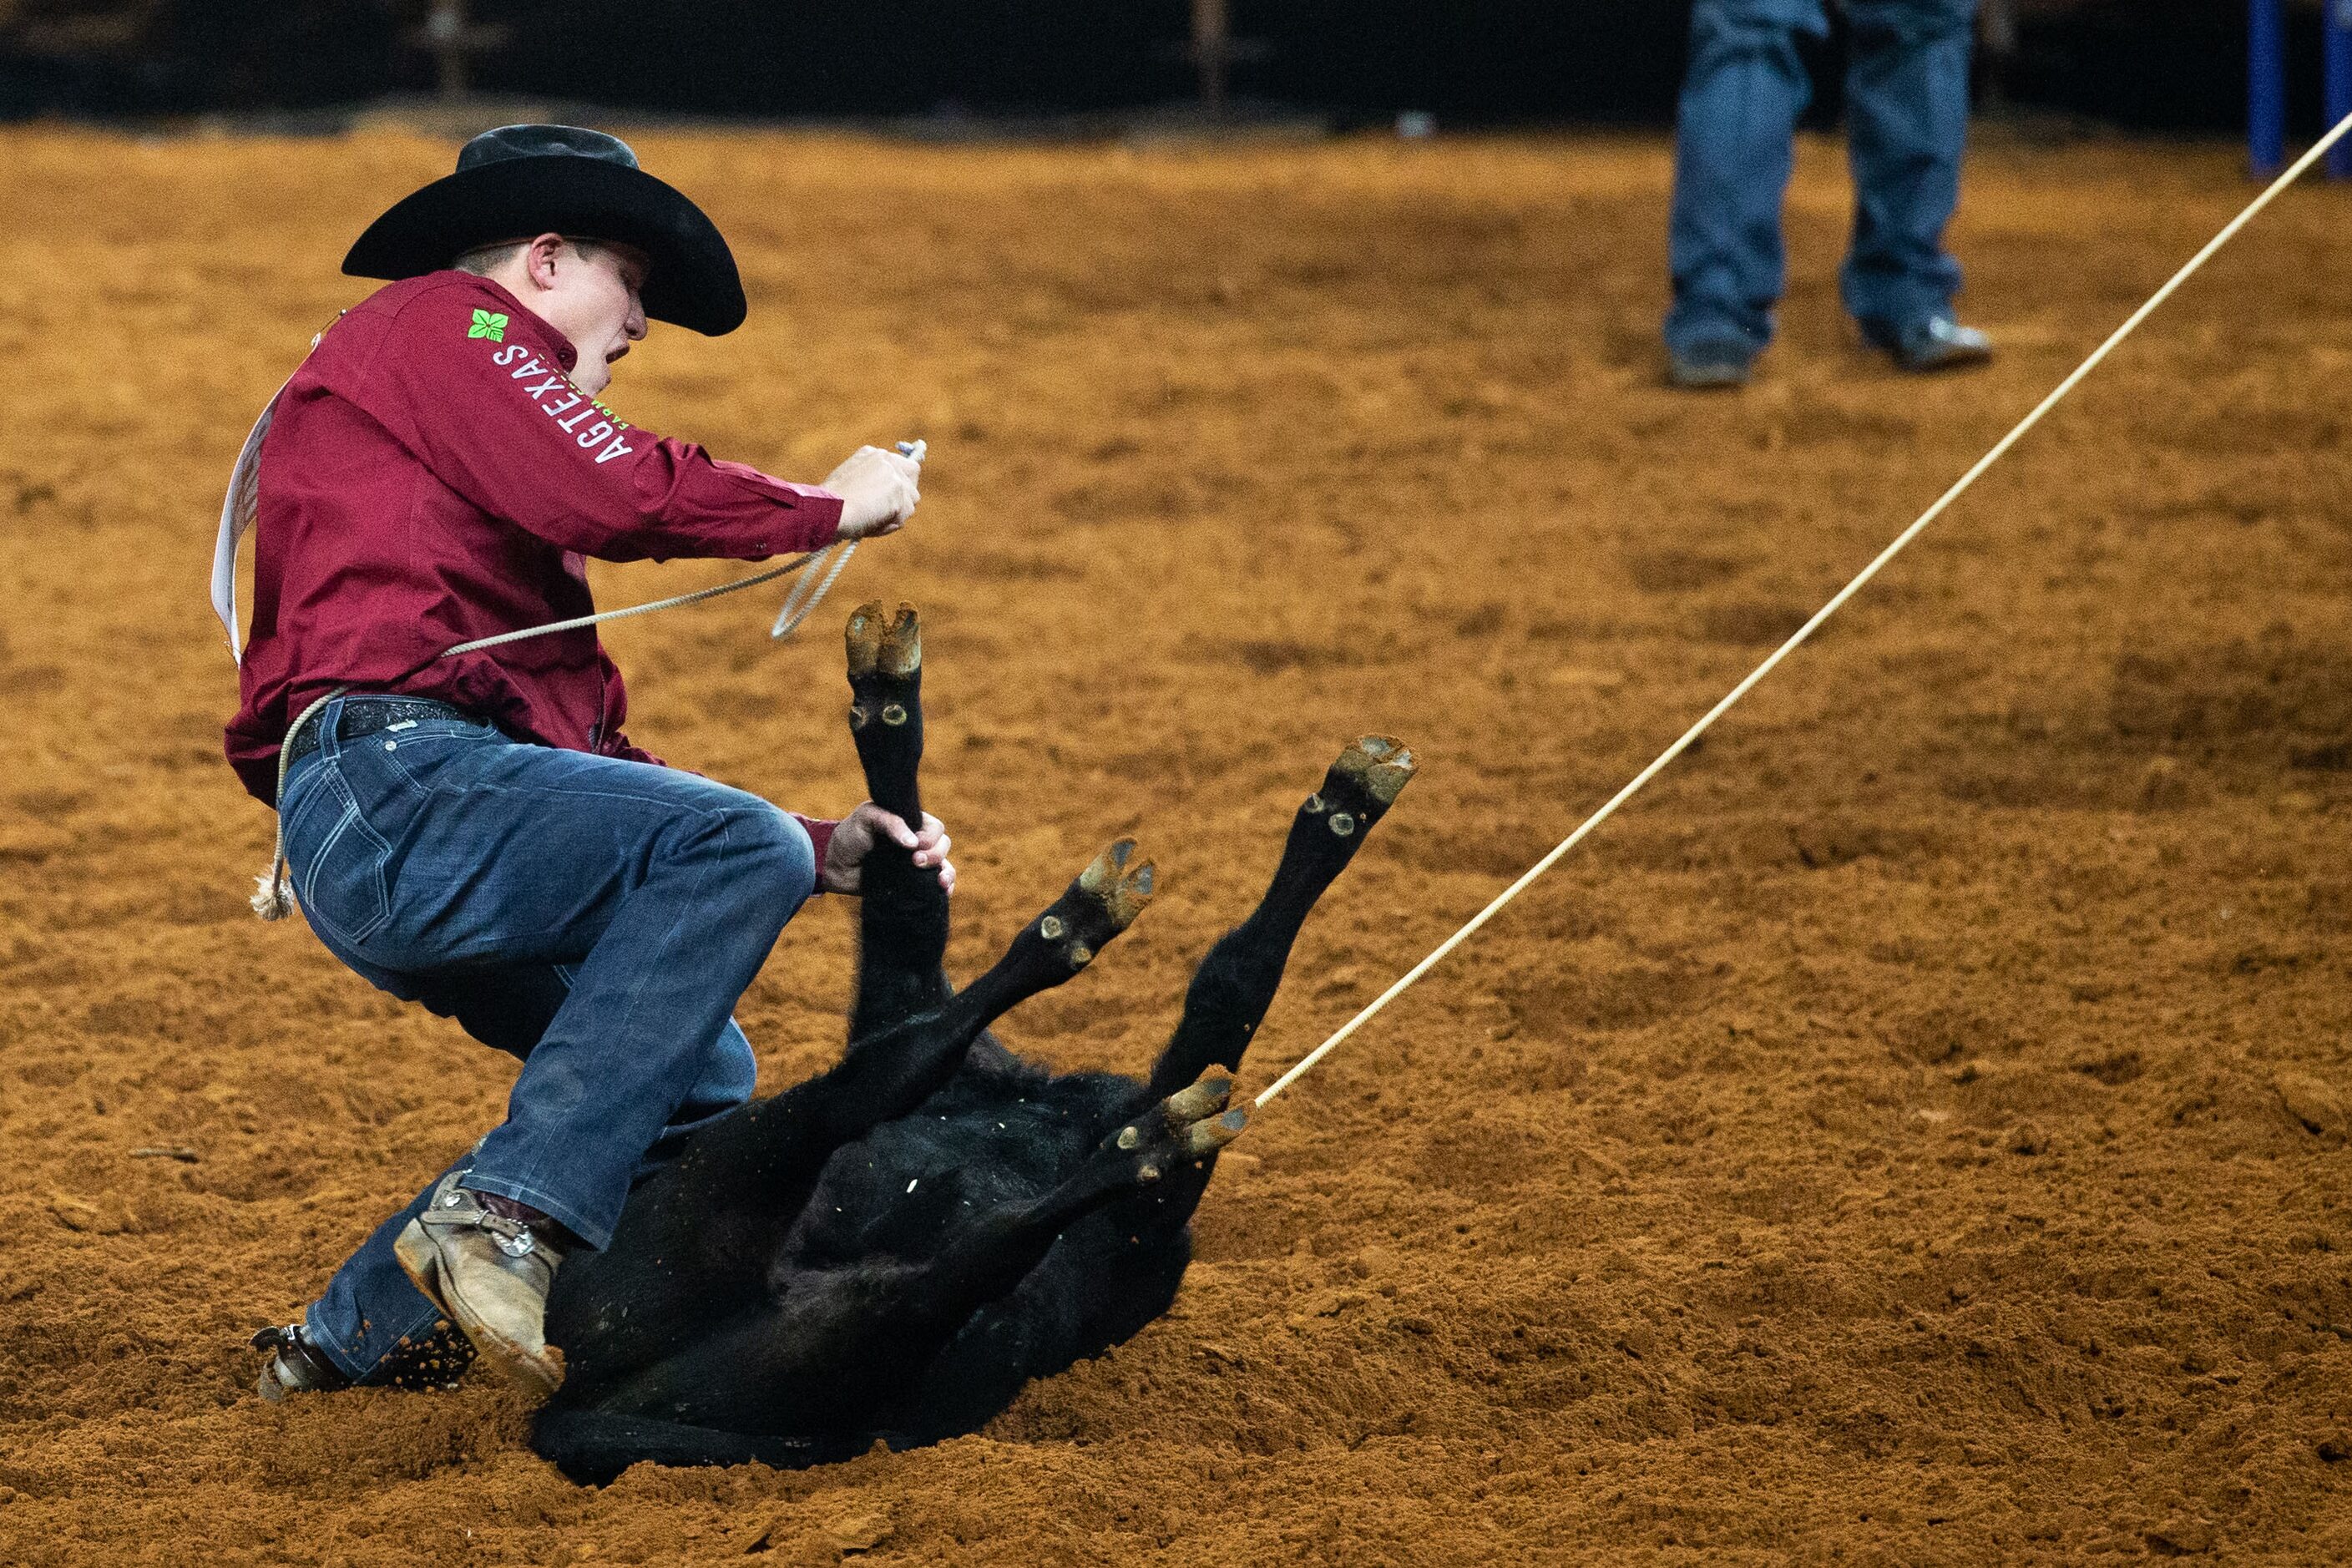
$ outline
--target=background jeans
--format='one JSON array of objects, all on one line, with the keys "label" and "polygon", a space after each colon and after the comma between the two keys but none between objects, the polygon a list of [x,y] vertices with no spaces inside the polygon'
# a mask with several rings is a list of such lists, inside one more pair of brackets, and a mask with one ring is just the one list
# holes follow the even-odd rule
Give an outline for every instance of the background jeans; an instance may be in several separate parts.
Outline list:
[{"label": "background jeans", "polygon": [[[1689,58],[1678,114],[1676,170],[1670,240],[1674,300],[1664,335],[1678,353],[1703,342],[1730,341],[1758,351],[1769,342],[1786,278],[1780,212],[1791,169],[1793,132],[1811,94],[1796,40],[1828,34],[1822,0],[1696,0]],[[1960,268],[1941,246],[1943,231],[1956,207],[1968,113],[1968,79],[1976,0],[1846,0],[1852,33],[1846,98],[1850,163],[1856,190],[1854,226],[1840,284],[1845,309],[1858,320],[1893,329],[1946,310],[1961,285]]]},{"label": "background jeans", "polygon": [[[492,728],[452,717],[340,742],[334,731],[344,699],[317,717],[325,743],[290,770],[281,802],[288,858],[305,918],[328,948],[376,986],[458,1021],[475,1038],[522,1058],[504,1121],[460,1161],[468,1188],[513,1197],[557,1219],[592,1247],[604,1246],[632,1184],[702,1123],[750,1098],[755,1071],[750,1047],[729,1014],[816,880],[813,847],[800,824],[758,797],[671,769],[512,742]],[[348,1373],[364,1379],[438,1317],[398,1268],[390,1245],[430,1188],[378,1230],[341,1269],[307,1317],[312,1340]]]}]

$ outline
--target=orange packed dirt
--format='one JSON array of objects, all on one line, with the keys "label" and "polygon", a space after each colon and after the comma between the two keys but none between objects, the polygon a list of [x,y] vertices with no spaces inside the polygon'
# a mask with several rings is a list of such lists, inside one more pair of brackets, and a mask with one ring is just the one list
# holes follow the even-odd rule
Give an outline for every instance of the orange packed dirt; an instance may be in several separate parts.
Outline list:
[{"label": "orange packed dirt", "polygon": [[[0,647],[0,1562],[24,1563],[1311,1563],[2075,1560],[2105,1552],[2318,1562],[2352,1551],[2352,526],[2345,500],[2347,196],[2294,192],[1693,755],[1255,1123],[1215,1177],[1177,1309],[1126,1346],[1032,1390],[980,1436],[810,1472],[635,1470],[604,1491],[575,1489],[528,1451],[519,1401],[478,1376],[457,1394],[255,1398],[246,1335],[294,1313],[366,1231],[499,1115],[511,1063],[343,972],[298,921],[265,927],[245,907],[272,829],[219,756],[235,678],[203,587],[220,489],[246,425],[322,324],[367,288],[335,272],[344,245],[382,206],[448,166],[450,144],[385,132],[319,141],[144,140],[32,130],[0,137],[5,640]],[[742,258],[753,315],[727,341],[659,329],[615,383],[624,415],[790,477],[816,478],[858,442],[928,438],[927,503],[907,533],[866,548],[801,639],[768,644],[769,592],[612,627],[641,741],[668,758],[819,815],[856,803],[837,627],[857,600],[908,597],[924,610],[931,804],[960,847],[954,972],[968,977],[1108,838],[1138,835],[1165,877],[1159,901],[1100,963],[1007,1021],[1007,1041],[1059,1065],[1140,1068],[1171,1028],[1190,967],[1264,886],[1294,805],[1352,735],[1406,737],[1423,771],[1311,921],[1244,1078],[1253,1090],[1370,999],[1628,778],[1955,477],[2248,196],[2226,149],[1990,144],[1975,158],[1956,244],[2002,358],[1984,374],[1914,383],[1853,346],[1833,295],[1848,195],[1833,143],[1802,150],[1783,340],[1743,396],[1677,396],[1658,385],[1667,150],[1656,140],[1005,150],[717,133],[642,137],[646,163],[705,201]],[[772,1089],[837,1052],[852,963],[849,908],[823,900],[796,921],[740,1011]],[[598,572],[607,605],[718,583],[739,568],[692,563]]]}]

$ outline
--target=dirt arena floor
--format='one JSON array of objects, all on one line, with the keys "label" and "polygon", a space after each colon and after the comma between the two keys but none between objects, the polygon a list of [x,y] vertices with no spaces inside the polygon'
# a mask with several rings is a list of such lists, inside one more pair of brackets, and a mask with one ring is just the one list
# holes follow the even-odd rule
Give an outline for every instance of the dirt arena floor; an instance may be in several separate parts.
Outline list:
[{"label": "dirt arena floor", "polygon": [[[1216,1177],[1178,1309],[1128,1346],[1032,1391],[982,1436],[803,1474],[636,1470],[605,1491],[575,1490],[521,1444],[522,1409],[498,1387],[258,1402],[244,1337],[307,1301],[347,1247],[500,1112],[508,1065],[341,971],[298,921],[264,928],[243,902],[272,830],[219,757],[235,679],[203,586],[220,486],[246,425],[320,325],[364,291],[334,265],[369,216],[448,164],[449,145],[387,132],[325,141],[139,140],[36,130],[0,136],[0,513],[8,610],[0,659],[0,1562],[21,1563],[934,1563],[2018,1562],[2151,1554],[2315,1563],[2352,1552],[2352,526],[2346,502],[2348,195],[2294,194],[1711,740],[1256,1125]],[[1002,151],[718,134],[641,138],[647,163],[706,201],[743,258],[753,318],[728,341],[659,330],[615,385],[625,415],[790,476],[815,478],[858,441],[927,437],[933,458],[917,525],[861,554],[804,640],[772,648],[763,595],[614,627],[642,741],[674,760],[822,814],[856,802],[836,627],[860,598],[908,596],[925,609],[932,803],[961,847],[956,972],[968,975],[1108,837],[1139,834],[1166,874],[1158,904],[1096,969],[1010,1020],[1007,1039],[1061,1065],[1142,1065],[1169,1028],[1192,963],[1262,887],[1293,806],[1349,736],[1403,735],[1425,769],[1310,925],[1245,1079],[1255,1089],[1379,991],[1615,789],[1958,474],[2247,197],[2227,149],[1984,146],[1955,238],[2001,362],[1966,378],[1905,381],[1851,343],[1833,294],[1848,194],[1833,142],[1803,149],[1783,341],[1744,397],[1679,397],[1657,384],[1667,150],[1654,140]],[[849,970],[849,910],[812,906],[742,1005],[770,1087],[817,1069],[838,1049]],[[734,568],[691,563],[603,573],[607,604],[718,582]]]}]

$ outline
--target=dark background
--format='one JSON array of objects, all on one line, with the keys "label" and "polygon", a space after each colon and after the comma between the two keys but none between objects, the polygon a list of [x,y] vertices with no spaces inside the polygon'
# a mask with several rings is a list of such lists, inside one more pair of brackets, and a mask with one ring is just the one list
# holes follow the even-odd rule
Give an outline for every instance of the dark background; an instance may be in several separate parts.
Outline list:
[{"label": "dark background", "polygon": [[[1187,0],[474,0],[475,20],[505,31],[507,42],[475,63],[471,86],[485,94],[560,98],[622,109],[768,118],[1086,113],[1173,103],[1193,95]],[[1232,74],[1240,113],[1282,109],[1325,115],[1340,126],[1386,122],[1402,109],[1430,110],[1444,126],[1670,121],[1689,0],[1234,0],[1234,32],[1255,50]],[[311,110],[433,90],[436,62],[416,42],[424,0],[0,0],[0,119],[47,114],[100,118]],[[2245,9],[2242,0],[2017,0],[2016,47],[1979,53],[1979,98],[1988,105],[2075,115],[2141,129],[2206,132],[2236,128],[2243,115]],[[2316,125],[2317,13],[2307,5],[2294,12],[2296,120]],[[1822,50],[1817,121],[1835,117],[1839,40]]]}]

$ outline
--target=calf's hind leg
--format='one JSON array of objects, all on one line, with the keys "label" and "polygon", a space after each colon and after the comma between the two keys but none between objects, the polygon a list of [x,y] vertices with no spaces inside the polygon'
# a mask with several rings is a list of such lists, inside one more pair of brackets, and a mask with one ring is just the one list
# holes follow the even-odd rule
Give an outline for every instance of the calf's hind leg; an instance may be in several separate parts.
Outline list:
[{"label": "calf's hind leg", "polygon": [[[1307,916],[1413,775],[1417,763],[1407,747],[1386,736],[1365,736],[1351,743],[1331,765],[1320,789],[1300,805],[1268,891],[1250,917],[1214,944],[1195,973],[1178,1028],[1150,1075],[1148,1093],[1160,1096],[1216,1068],[1234,1072],[1278,989],[1293,943]],[[1106,1209],[1070,1237],[1071,1269],[1086,1269],[1092,1252],[1094,1310],[1086,1332],[1064,1346],[1072,1357],[1128,1338],[1168,1306],[1190,1250],[1184,1232],[1213,1172],[1213,1160],[1192,1165]]]},{"label": "calf's hind leg", "polygon": [[1321,788],[1300,805],[1268,891],[1249,918],[1213,944],[1190,984],[1180,1025],[1150,1076],[1150,1093],[1161,1097],[1193,1080],[1213,1065],[1234,1070],[1278,989],[1294,940],[1318,898],[1351,860],[1370,827],[1384,815],[1416,770],[1416,760],[1402,742],[1378,735],[1362,737],[1349,745],[1329,768]]}]

